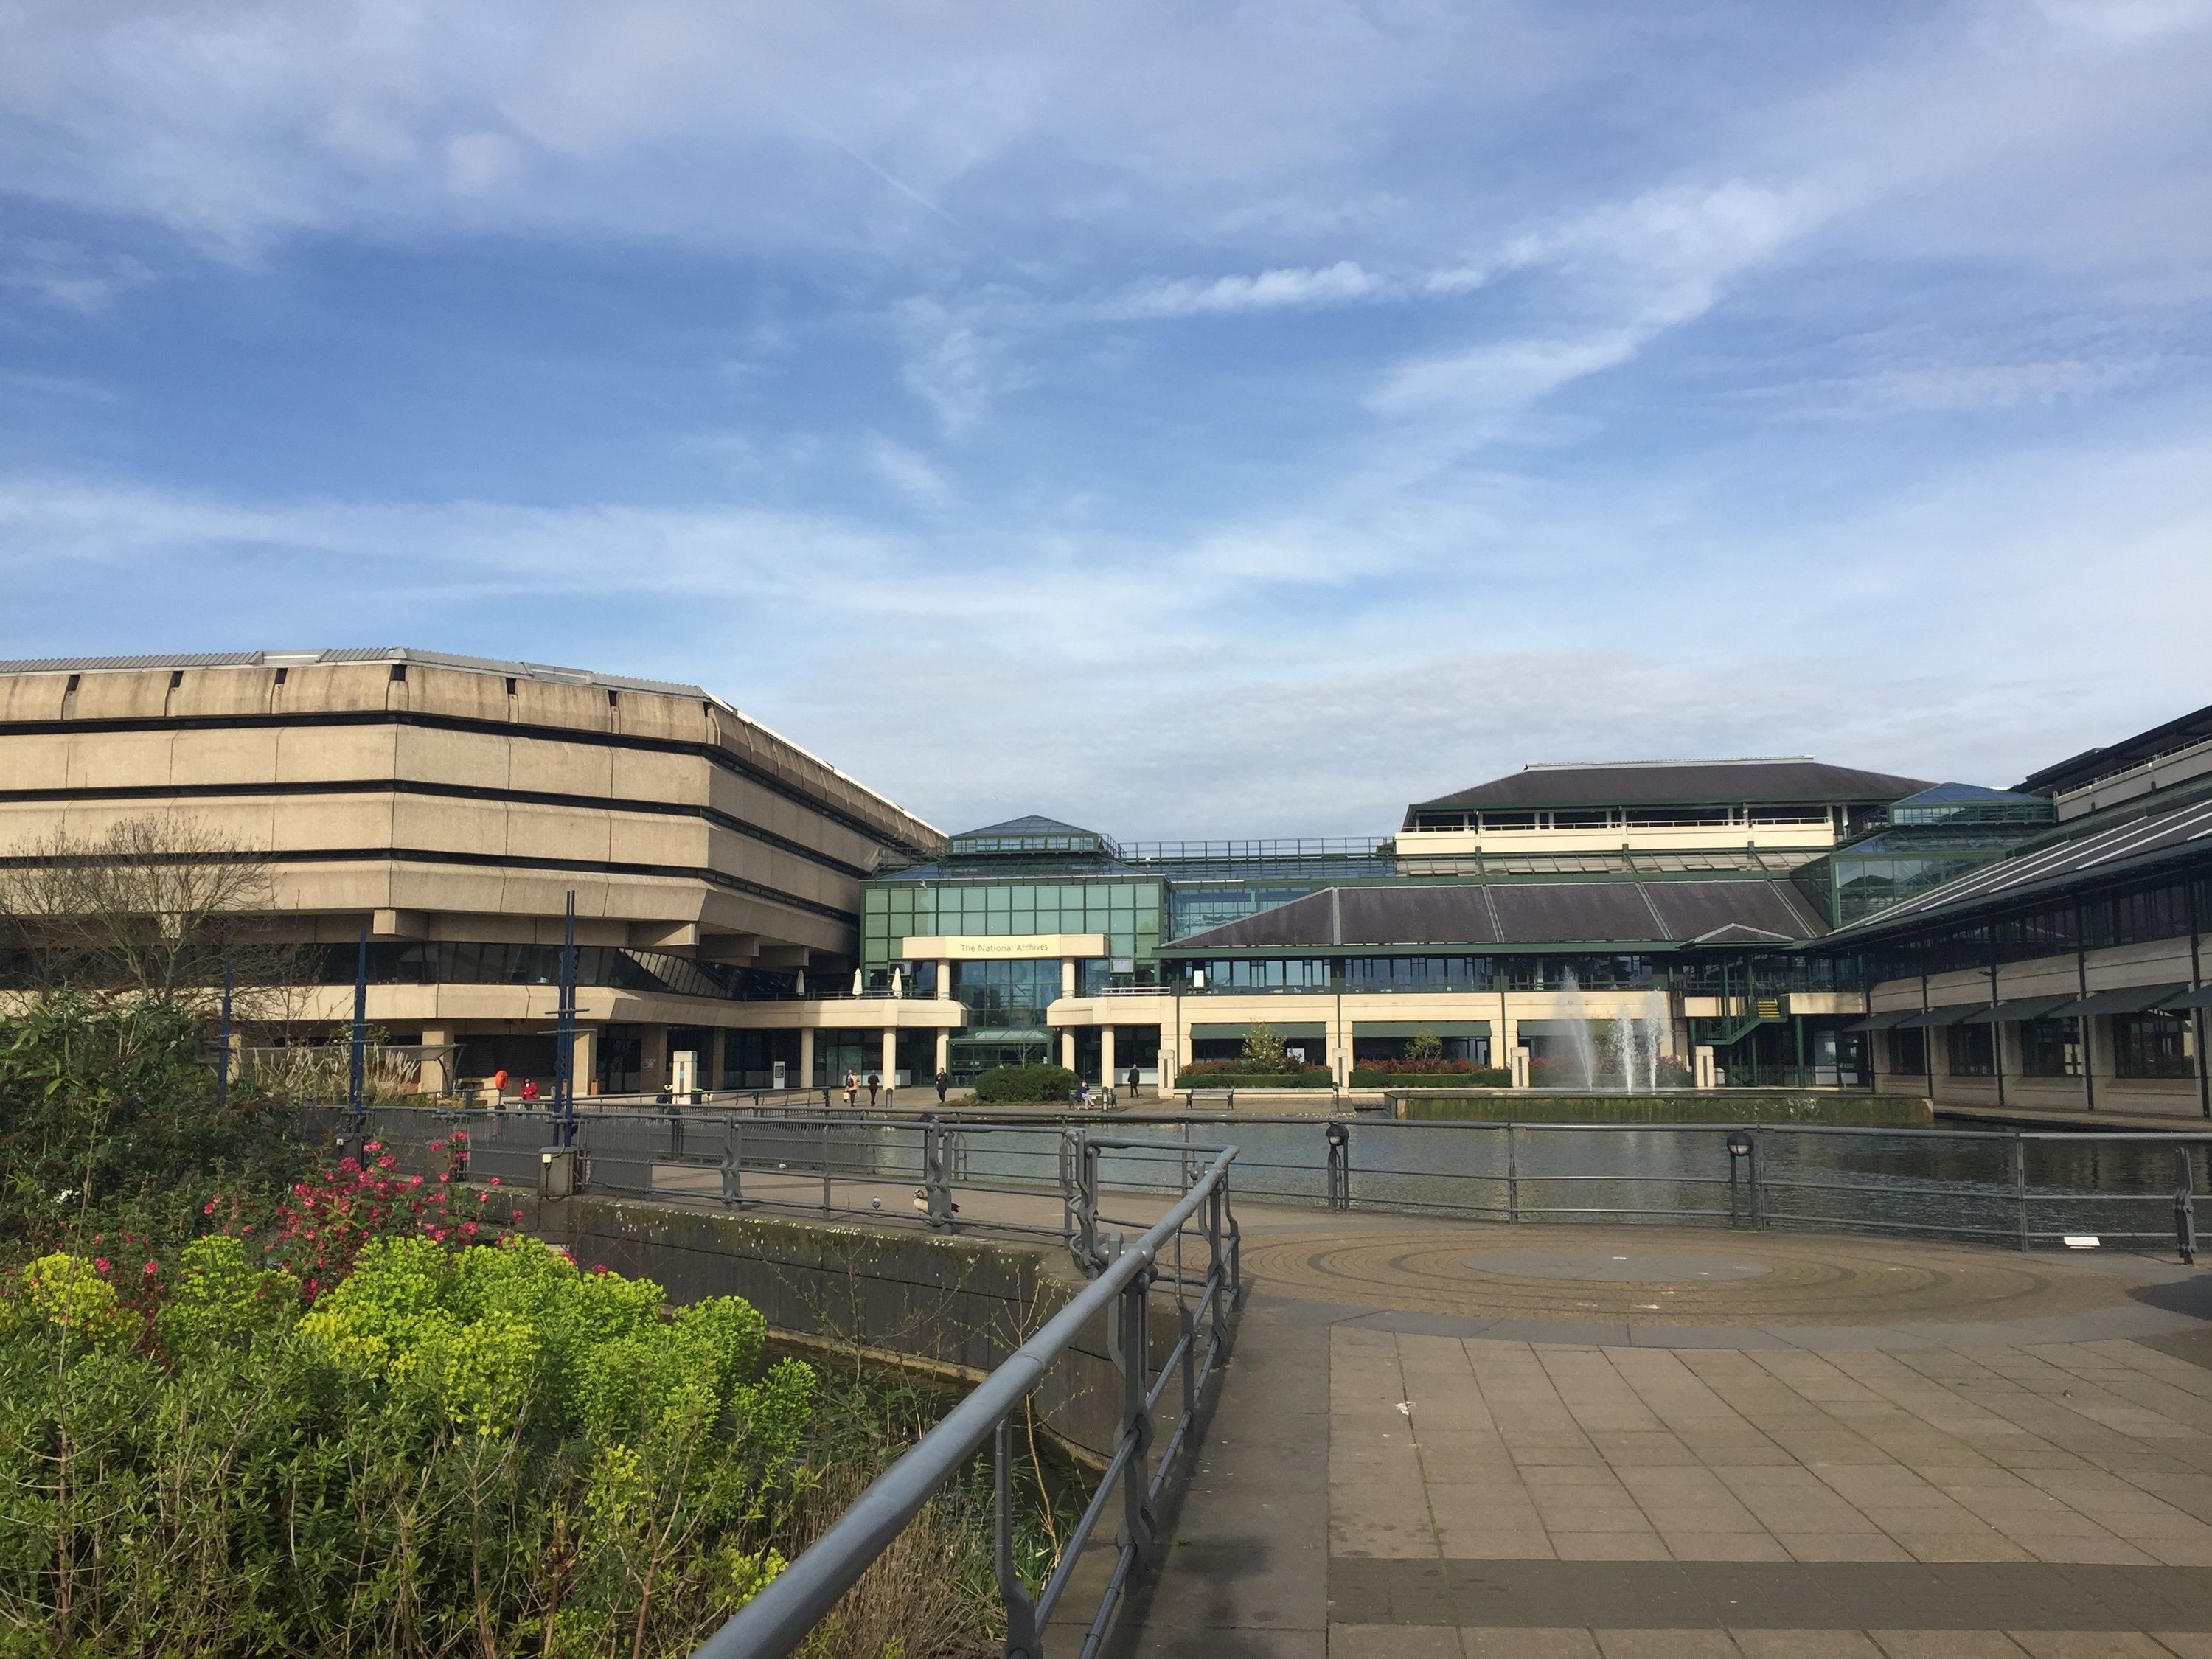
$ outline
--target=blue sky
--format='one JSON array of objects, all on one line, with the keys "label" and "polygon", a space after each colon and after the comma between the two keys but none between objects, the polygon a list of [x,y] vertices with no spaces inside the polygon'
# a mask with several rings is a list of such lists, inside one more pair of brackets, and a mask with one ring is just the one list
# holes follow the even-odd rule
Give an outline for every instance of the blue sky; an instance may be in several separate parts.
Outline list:
[{"label": "blue sky", "polygon": [[1539,760],[1785,752],[1990,784],[2212,699],[2212,0],[1987,0],[1956,4],[1158,3],[430,5],[0,3],[0,657],[392,642],[700,682],[948,830],[1036,809],[1133,836],[1361,833],[1393,824],[1404,804]]}]

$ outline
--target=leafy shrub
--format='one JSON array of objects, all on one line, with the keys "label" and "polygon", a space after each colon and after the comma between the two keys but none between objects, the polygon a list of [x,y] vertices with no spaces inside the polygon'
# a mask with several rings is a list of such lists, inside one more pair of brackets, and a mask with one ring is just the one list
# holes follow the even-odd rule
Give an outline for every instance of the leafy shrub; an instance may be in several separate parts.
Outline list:
[{"label": "leafy shrub", "polygon": [[0,1248],[16,1261],[61,1247],[75,1230],[149,1231],[172,1245],[191,1236],[196,1188],[215,1176],[282,1185],[306,1167],[309,1153],[292,1134],[284,1113],[236,1093],[220,1112],[214,1104],[211,1076],[200,1063],[201,1020],[191,1007],[151,997],[104,1001],[72,990],[31,1000],[0,1032],[0,1177],[8,1182],[7,1201],[0,1206]]},{"label": "leafy shrub", "polygon": [[307,1310],[296,1279],[253,1263],[244,1239],[217,1234],[186,1248],[151,1319],[123,1305],[100,1261],[49,1257],[0,1291],[0,1651],[106,1656],[149,1653],[682,1655],[782,1568],[776,1532],[809,1479],[795,1460],[815,1395],[811,1369],[793,1360],[761,1370],[763,1322],[748,1304],[717,1297],[669,1315],[650,1281],[580,1272],[564,1254],[522,1237],[458,1252],[423,1236],[371,1239],[352,1272]]},{"label": "leafy shrub", "polygon": [[1265,1089],[1327,1088],[1334,1083],[1334,1073],[1323,1066],[1295,1066],[1285,1061],[1281,1070],[1272,1073],[1255,1073],[1242,1060],[1194,1062],[1176,1073],[1174,1086],[1182,1089],[1247,1088]]},{"label": "leafy shrub", "polygon": [[1468,1060],[1417,1061],[1408,1059],[1359,1061],[1350,1076],[1352,1087],[1406,1087],[1448,1086],[1510,1088],[1512,1077],[1509,1069],[1480,1066]]},{"label": "leafy shrub", "polygon": [[975,1093],[977,1101],[994,1103],[1062,1102],[1078,1086],[1079,1079],[1073,1071],[1054,1065],[1025,1065],[993,1067],[981,1073],[975,1080]]},{"label": "leafy shrub", "polygon": [[1252,1074],[1270,1075],[1287,1073],[1296,1069],[1289,1059],[1283,1039],[1269,1025],[1256,1023],[1249,1028],[1243,1042],[1241,1070]]}]

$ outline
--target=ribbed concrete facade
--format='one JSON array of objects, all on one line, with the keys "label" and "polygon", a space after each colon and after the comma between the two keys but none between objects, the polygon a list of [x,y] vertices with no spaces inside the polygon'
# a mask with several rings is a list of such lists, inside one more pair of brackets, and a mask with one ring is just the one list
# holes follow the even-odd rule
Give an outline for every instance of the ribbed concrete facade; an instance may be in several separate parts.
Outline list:
[{"label": "ribbed concrete facade", "polygon": [[[197,819],[224,841],[270,856],[279,930],[297,939],[520,945],[558,944],[566,895],[575,893],[580,945],[775,971],[846,969],[857,956],[860,881],[884,863],[936,856],[944,839],[930,826],[697,688],[398,649],[0,665],[0,857],[20,858],[60,832],[95,840],[121,820],[175,813]],[[374,986],[371,1016],[409,1040],[465,1041],[475,1018],[519,1035],[541,1030],[539,986],[445,983]],[[758,1022],[728,998],[623,994],[586,986],[587,1014],[611,1020],[646,1012],[702,1027]]]}]

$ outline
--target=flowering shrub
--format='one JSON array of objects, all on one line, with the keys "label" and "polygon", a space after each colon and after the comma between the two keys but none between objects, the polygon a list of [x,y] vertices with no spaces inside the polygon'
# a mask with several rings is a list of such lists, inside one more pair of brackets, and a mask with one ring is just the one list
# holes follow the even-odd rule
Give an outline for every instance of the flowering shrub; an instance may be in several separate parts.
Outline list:
[{"label": "flowering shrub", "polygon": [[1408,1058],[1381,1058],[1360,1060],[1356,1064],[1356,1070],[1393,1075],[1428,1075],[1441,1074],[1460,1076],[1492,1070],[1470,1060],[1437,1057]]},{"label": "flowering shrub", "polygon": [[217,1218],[222,1231],[251,1241],[258,1233],[265,1255],[300,1278],[303,1293],[310,1303],[349,1273],[362,1251],[375,1240],[419,1236],[440,1244],[487,1242],[521,1213],[501,1204],[495,1179],[471,1194],[459,1182],[466,1170],[466,1133],[457,1130],[446,1139],[428,1142],[428,1150],[446,1164],[434,1176],[400,1172],[396,1158],[378,1141],[363,1142],[359,1158],[349,1155],[293,1184],[274,1210],[239,1196],[216,1197],[203,1206],[203,1215]]}]

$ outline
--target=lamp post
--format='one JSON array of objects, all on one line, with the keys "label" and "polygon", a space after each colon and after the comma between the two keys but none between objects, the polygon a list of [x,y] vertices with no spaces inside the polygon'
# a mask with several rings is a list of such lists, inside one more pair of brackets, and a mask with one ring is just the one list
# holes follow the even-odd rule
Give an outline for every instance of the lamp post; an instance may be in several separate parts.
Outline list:
[{"label": "lamp post", "polygon": [[359,934],[349,1070],[349,1104],[357,1124],[364,1111],[366,1002],[368,975],[368,932],[364,927]]},{"label": "lamp post", "polygon": [[576,1017],[577,954],[574,940],[575,920],[575,894],[572,889],[565,896],[563,942],[560,957],[555,1079],[556,1109],[560,1120],[558,1144],[567,1148],[574,1146],[575,1119],[574,1067]]}]

